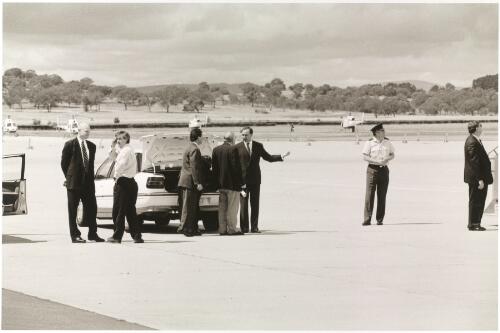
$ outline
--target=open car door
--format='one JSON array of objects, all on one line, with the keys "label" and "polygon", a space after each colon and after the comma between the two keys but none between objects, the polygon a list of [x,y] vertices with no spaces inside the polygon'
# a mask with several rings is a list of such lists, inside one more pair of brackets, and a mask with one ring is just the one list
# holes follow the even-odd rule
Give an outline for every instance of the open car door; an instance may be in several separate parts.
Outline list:
[{"label": "open car door", "polygon": [[3,169],[2,180],[2,199],[3,215],[18,215],[27,214],[26,191],[26,181],[24,177],[25,165],[25,154],[15,154],[11,155],[3,155],[2,164]]}]

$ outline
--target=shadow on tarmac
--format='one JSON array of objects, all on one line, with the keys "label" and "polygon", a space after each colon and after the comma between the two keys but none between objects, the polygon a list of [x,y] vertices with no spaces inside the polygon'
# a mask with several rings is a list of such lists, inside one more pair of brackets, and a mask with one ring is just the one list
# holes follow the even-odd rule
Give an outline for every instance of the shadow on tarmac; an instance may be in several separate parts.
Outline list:
[{"label": "shadow on tarmac", "polygon": [[48,242],[44,240],[40,241],[33,241],[29,239],[10,235],[2,235],[2,243],[5,244],[10,244],[29,243],[39,243]]},{"label": "shadow on tarmac", "polygon": [[429,225],[444,224],[439,222],[440,223],[424,222],[412,222],[408,223],[384,223],[384,225]]}]

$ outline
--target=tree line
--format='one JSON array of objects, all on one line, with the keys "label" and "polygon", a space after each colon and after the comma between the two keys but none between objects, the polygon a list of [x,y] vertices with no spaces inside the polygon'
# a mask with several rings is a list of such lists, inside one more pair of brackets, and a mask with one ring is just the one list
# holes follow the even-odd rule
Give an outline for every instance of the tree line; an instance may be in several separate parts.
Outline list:
[{"label": "tree line", "polygon": [[99,111],[102,103],[108,100],[113,100],[123,105],[125,111],[130,105],[147,107],[149,111],[155,103],[168,113],[171,105],[183,104],[183,111],[198,112],[207,105],[215,106],[217,101],[226,104],[249,104],[253,107],[303,109],[315,111],[338,110],[378,114],[412,114],[416,113],[433,114],[451,113],[462,114],[498,114],[498,75],[489,75],[475,79],[471,87],[459,89],[449,83],[444,86],[435,85],[428,91],[416,88],[413,84],[406,82],[402,83],[368,84],[357,87],[340,88],[326,84],[315,86],[311,84],[295,83],[287,86],[281,78],[275,78],[261,86],[250,82],[239,85],[239,92],[231,92],[225,87],[202,82],[190,89],[184,86],[171,85],[146,93],[135,88],[122,85],[113,87],[97,85],[89,77],[66,82],[57,74],[39,75],[33,70],[24,71],[18,68],[10,68],[3,73],[3,103],[10,107],[17,105],[22,109],[24,103],[31,103],[35,107],[50,110],[54,107],[62,105],[79,105],[86,111],[94,110]]}]

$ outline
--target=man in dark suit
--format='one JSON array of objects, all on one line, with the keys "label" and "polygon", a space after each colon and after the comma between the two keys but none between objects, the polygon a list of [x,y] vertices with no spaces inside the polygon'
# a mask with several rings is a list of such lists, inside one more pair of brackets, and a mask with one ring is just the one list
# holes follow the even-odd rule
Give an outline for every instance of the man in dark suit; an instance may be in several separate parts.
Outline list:
[{"label": "man in dark suit", "polygon": [[202,158],[199,146],[202,142],[202,132],[200,128],[193,128],[190,133],[190,143],[183,154],[183,161],[178,186],[182,192],[181,229],[185,236],[189,237],[202,235],[198,229],[198,220],[199,202],[203,188]]},{"label": "man in dark suit", "polygon": [[242,233],[249,232],[249,223],[248,202],[250,199],[251,213],[251,233],[260,233],[258,226],[259,201],[261,178],[261,172],[259,163],[261,157],[268,162],[284,161],[282,160],[291,153],[287,152],[282,155],[271,155],[266,151],[261,143],[252,140],[253,130],[251,127],[244,127],[241,131],[243,141],[237,144],[236,147],[239,156],[242,173],[243,184],[242,188],[248,195],[240,197],[240,226]]},{"label": "man in dark suit", "polygon": [[90,126],[86,123],[79,124],[79,131],[77,137],[66,142],[62,151],[61,166],[63,172],[66,179],[65,184],[67,191],[70,235],[73,243],[85,243],[86,241],[81,238],[81,234],[76,224],[77,208],[81,199],[83,206],[83,220],[88,224],[88,240],[98,242],[105,241],[97,235],[97,226],[96,222],[97,206],[95,194],[94,173],[94,164],[96,149],[96,145],[87,140],[90,134]]},{"label": "man in dark suit", "polygon": [[224,137],[224,143],[214,148],[212,155],[212,166],[213,174],[217,181],[217,188],[219,192],[219,235],[240,235],[243,233],[237,230],[237,217],[239,205],[239,194],[242,185],[241,170],[239,162],[238,153],[234,145],[234,132],[227,132]]},{"label": "man in dark suit", "polygon": [[480,139],[482,132],[482,125],[477,121],[471,121],[468,125],[469,136],[466,140],[464,148],[465,161],[464,174],[464,182],[468,184],[469,188],[469,204],[468,227],[469,231],[482,231],[487,230],[481,226],[481,222],[488,190],[488,184],[493,184],[493,177],[491,171],[491,162],[484,148]]}]

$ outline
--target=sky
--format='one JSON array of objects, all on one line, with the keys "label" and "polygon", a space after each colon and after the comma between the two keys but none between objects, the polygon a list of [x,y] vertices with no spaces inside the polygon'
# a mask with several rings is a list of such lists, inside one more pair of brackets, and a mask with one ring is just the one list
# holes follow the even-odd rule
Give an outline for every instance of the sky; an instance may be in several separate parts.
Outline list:
[{"label": "sky", "polygon": [[459,87],[470,87],[474,78],[498,72],[498,4],[402,4],[296,3],[292,4],[234,3],[227,4],[207,3],[121,3],[3,3],[3,68],[33,69],[39,74],[58,74],[66,81],[90,77],[96,84],[113,86],[122,84],[133,87],[181,83],[238,83],[249,82],[263,84],[277,77],[282,79],[287,86],[297,82],[319,85],[326,83],[340,87],[392,81],[421,80],[444,85],[447,81]]}]

